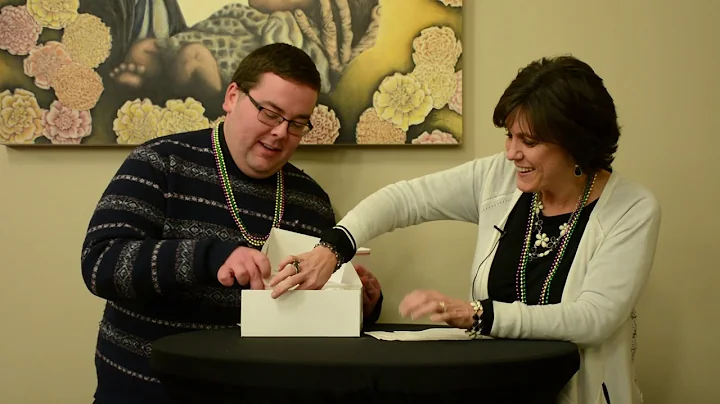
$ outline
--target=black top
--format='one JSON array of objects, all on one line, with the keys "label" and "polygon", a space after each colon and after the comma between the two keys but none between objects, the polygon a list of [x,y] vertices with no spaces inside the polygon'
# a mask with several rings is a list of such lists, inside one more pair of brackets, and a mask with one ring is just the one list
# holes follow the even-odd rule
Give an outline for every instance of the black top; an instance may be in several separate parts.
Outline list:
[{"label": "black top", "polygon": [[[226,287],[217,282],[216,273],[231,252],[240,246],[250,247],[230,214],[220,183],[211,146],[211,130],[206,130],[161,137],[134,148],[105,190],[90,221],[82,251],[82,274],[89,291],[108,301],[99,328],[95,354],[98,382],[95,398],[98,404],[117,402],[142,404],[170,402],[149,364],[152,343],[159,338],[186,331],[235,327],[239,321],[241,286]],[[286,202],[281,228],[317,237],[336,221],[329,197],[313,179],[290,163],[284,165]],[[246,176],[235,166],[221,135],[223,153],[242,220],[254,235],[266,235],[270,230],[275,208],[276,176],[258,180]],[[366,316],[366,321],[376,321],[381,305],[379,301],[375,313]]]},{"label": "black top", "polygon": [[[490,271],[488,281],[488,293],[489,299],[483,302],[483,334],[490,334],[494,317],[492,306],[492,301],[511,303],[517,300],[516,283],[516,277],[520,260],[532,202],[532,193],[523,193],[513,208],[504,227],[505,233],[500,239]],[[561,262],[550,286],[549,304],[560,303],[569,271],[590,215],[596,204],[597,200],[586,206],[581,213],[574,231],[571,236]],[[546,256],[529,260],[526,266],[526,288],[527,304],[533,305],[539,304],[540,294],[545,280],[557,255],[557,248]],[[558,237],[560,233],[559,226],[569,221],[571,213],[552,216],[544,216],[541,211],[540,218],[543,222],[543,231],[550,237]],[[535,232],[533,232],[531,242],[535,242]]]},{"label": "black top", "polygon": [[[240,387],[244,398],[253,388],[266,394],[277,389],[330,391],[338,393],[357,392],[369,389],[379,393],[431,394],[473,390],[481,396],[502,390],[508,392],[519,387],[528,391],[559,392],[579,367],[579,355],[576,346],[569,342],[488,339],[461,341],[427,341],[405,342],[382,341],[366,335],[356,338],[256,338],[240,337],[239,329],[201,331],[164,338],[154,345],[151,362],[154,369],[170,378],[181,377],[194,383],[204,381]],[[384,330],[421,330],[430,326],[377,324],[369,328]]]}]

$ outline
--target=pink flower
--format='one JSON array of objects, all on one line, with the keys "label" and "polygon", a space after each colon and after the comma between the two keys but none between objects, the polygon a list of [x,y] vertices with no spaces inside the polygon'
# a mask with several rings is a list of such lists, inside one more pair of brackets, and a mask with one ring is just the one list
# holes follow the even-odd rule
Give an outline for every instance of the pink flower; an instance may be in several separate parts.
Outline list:
[{"label": "pink flower", "polygon": [[419,137],[412,140],[411,143],[414,144],[458,144],[458,142],[452,134],[435,129],[430,134],[426,131],[422,133]]},{"label": "pink flower", "polygon": [[89,111],[79,111],[68,107],[56,100],[51,105],[49,110],[43,110],[42,117],[44,128],[42,134],[54,144],[79,144],[81,139],[90,135],[92,128],[91,124],[92,120]]},{"label": "pink flower", "polygon": [[28,12],[26,6],[5,6],[0,11],[0,49],[8,51],[11,55],[27,55],[35,46],[42,30],[42,28]]},{"label": "pink flower", "polygon": [[59,69],[65,65],[72,63],[72,60],[62,44],[56,41],[49,41],[43,45],[39,45],[29,52],[29,56],[24,59],[23,65],[24,73],[30,77],[34,77],[36,86],[42,89],[49,89],[53,84],[54,77]]}]

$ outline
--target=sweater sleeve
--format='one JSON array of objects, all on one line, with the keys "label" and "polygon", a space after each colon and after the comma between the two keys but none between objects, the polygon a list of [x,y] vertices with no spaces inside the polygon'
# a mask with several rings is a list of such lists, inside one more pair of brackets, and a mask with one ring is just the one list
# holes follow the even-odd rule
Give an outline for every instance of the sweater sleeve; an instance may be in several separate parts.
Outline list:
[{"label": "sweater sleeve", "polygon": [[167,159],[147,146],[139,146],[130,154],[106,188],[90,220],[82,250],[81,265],[84,282],[91,293],[108,300],[131,299],[146,300],[161,296],[170,295],[190,285],[199,284],[220,286],[215,274],[227,258],[242,243],[207,239],[162,239],[165,218],[168,163]]},{"label": "sweater sleeve", "polygon": [[517,301],[513,303],[493,302],[493,323],[490,336],[501,338],[545,339],[570,341],[582,345],[595,345],[607,339],[630,315],[637,302],[650,273],[654,258],[661,219],[661,210],[656,198],[645,198],[634,204],[612,228],[604,241],[587,264],[587,271],[577,300],[550,305],[526,305]]},{"label": "sweater sleeve", "polygon": [[380,235],[397,229],[432,221],[447,220],[456,220],[477,223],[478,217],[479,182],[482,176],[482,166],[487,160],[481,159],[468,162],[455,167],[409,180],[401,181],[384,187],[364,199],[339,222],[338,226],[343,227],[353,236],[355,246],[360,246]]}]

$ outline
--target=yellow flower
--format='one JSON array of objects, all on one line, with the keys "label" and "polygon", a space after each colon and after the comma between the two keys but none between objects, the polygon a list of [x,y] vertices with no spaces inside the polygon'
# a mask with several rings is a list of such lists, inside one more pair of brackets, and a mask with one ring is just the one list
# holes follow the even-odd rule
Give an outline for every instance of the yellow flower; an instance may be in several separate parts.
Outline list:
[{"label": "yellow flower", "polygon": [[123,144],[131,144],[135,145],[140,144],[157,137],[159,123],[162,118],[162,109],[158,106],[154,105],[148,98],[142,100],[138,99],[130,101],[126,101],[123,105],[117,112],[117,117],[113,122],[113,129],[117,137],[117,142]]},{"label": "yellow flower", "polygon": [[210,122],[204,115],[205,109],[202,104],[191,97],[187,97],[184,102],[178,99],[166,101],[166,108],[162,110],[160,121],[158,125],[158,136],[164,136],[172,134],[194,131],[210,127]]},{"label": "yellow flower", "polygon": [[422,64],[415,67],[411,75],[415,77],[420,81],[427,84],[433,99],[433,106],[437,109],[443,108],[454,94],[456,89],[456,75],[453,67],[440,64]]},{"label": "yellow flower", "polygon": [[410,125],[422,123],[433,107],[433,100],[427,85],[412,76],[399,73],[395,73],[383,79],[378,89],[373,96],[373,105],[380,117],[391,122],[406,132]]},{"label": "yellow flower", "polygon": [[107,59],[110,53],[112,45],[112,38],[110,32],[110,28],[105,25],[100,18],[90,14],[82,13],[75,20],[64,29],[62,43],[74,61],[83,65],[89,68],[96,68]]},{"label": "yellow flower", "polygon": [[75,20],[78,16],[79,0],[27,0],[27,8],[29,12],[40,25],[52,29],[60,29],[64,28]]},{"label": "yellow flower", "polygon": [[9,89],[0,93],[0,143],[34,143],[35,139],[41,136],[43,130],[42,117],[42,111],[39,106],[36,98],[33,93],[24,89],[16,88],[12,94]]}]

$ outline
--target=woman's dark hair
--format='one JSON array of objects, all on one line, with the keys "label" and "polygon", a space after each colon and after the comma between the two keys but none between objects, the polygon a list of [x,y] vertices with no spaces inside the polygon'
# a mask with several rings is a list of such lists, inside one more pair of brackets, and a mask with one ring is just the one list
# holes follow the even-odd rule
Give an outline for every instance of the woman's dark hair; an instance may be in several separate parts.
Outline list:
[{"label": "woman's dark hair", "polygon": [[514,119],[521,115],[528,125],[533,140],[557,144],[567,151],[584,172],[591,173],[603,169],[611,169],[620,133],[614,102],[604,85],[602,80],[589,65],[571,56],[562,56],[553,58],[544,58],[534,61],[520,71],[501,97],[493,113],[493,123],[498,128],[511,128]]}]

